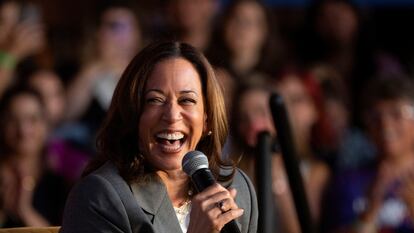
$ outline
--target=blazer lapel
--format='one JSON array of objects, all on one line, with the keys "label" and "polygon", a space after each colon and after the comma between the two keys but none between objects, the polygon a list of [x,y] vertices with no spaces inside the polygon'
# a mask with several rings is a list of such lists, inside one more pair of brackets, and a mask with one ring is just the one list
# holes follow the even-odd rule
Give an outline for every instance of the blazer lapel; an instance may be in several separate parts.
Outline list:
[{"label": "blazer lapel", "polygon": [[103,166],[95,172],[103,177],[107,180],[107,181],[111,183],[114,188],[117,192],[122,202],[126,212],[131,228],[131,232],[155,232],[150,229],[146,228],[148,222],[145,218],[145,213],[140,207],[136,201],[134,197],[130,187],[125,181],[119,174],[118,170],[114,164],[110,162],[106,162]]},{"label": "blazer lapel", "polygon": [[168,196],[165,186],[157,175],[152,175],[148,181],[140,183],[135,183],[131,184],[131,188],[133,192],[134,196],[136,200],[143,210],[152,224],[155,232],[182,232],[179,224],[174,210],[171,202]]}]

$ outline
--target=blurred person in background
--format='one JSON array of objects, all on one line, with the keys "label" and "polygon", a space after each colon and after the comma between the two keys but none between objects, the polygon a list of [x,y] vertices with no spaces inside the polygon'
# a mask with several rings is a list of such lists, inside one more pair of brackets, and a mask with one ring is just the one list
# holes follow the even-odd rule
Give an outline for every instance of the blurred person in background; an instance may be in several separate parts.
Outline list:
[{"label": "blurred person in background", "polygon": [[249,0],[235,0],[227,7],[222,14],[221,19],[218,23],[211,46],[206,53],[213,65],[219,68],[224,69],[232,76],[238,80],[249,76],[255,73],[275,74],[275,69],[279,66],[281,52],[281,47],[277,43],[276,38],[273,34],[275,27],[275,23],[270,18],[270,14],[266,11],[265,7],[257,1]]},{"label": "blurred person in background", "polygon": [[[294,74],[284,76],[276,86],[271,82],[257,82],[249,83],[239,89],[236,93],[238,99],[234,106],[231,132],[234,149],[232,155],[244,153],[240,160],[239,167],[243,170],[255,181],[255,158],[258,136],[260,132],[267,131],[274,137],[277,133],[274,127],[272,117],[269,106],[269,98],[272,91],[278,90],[285,100],[287,107],[292,128],[292,133],[299,157],[301,173],[304,179],[305,188],[313,217],[318,222],[319,216],[321,199],[326,185],[330,176],[328,166],[318,160],[311,150],[310,141],[311,129],[316,122],[317,118],[317,113],[312,99],[309,94],[300,77]],[[273,191],[275,203],[277,222],[275,222],[276,227],[282,232],[300,232],[299,224],[287,178],[283,164],[282,158],[278,152],[274,152],[272,164]],[[299,137],[303,134],[307,134],[303,138]]]},{"label": "blurred person in background", "polygon": [[165,7],[166,15],[166,31],[164,36],[168,38],[185,42],[192,45],[202,52],[209,46],[214,23],[214,19],[219,9],[219,0],[168,0]]},{"label": "blurred person in background", "polygon": [[[258,137],[260,133],[265,132],[269,133],[273,138],[277,135],[273,124],[272,117],[268,104],[272,89],[261,80],[255,79],[241,84],[235,91],[235,102],[232,107],[233,108],[230,129],[230,142],[226,143],[230,145],[229,154],[234,157],[234,161],[238,161],[238,167],[246,173],[255,184],[257,183],[256,170],[256,160],[257,152],[256,148],[258,144]],[[273,191],[275,198],[274,215],[273,229],[279,232],[292,232],[285,221],[289,219],[283,217],[288,215],[279,206],[281,198],[277,197],[278,187],[277,175],[281,172],[280,167],[282,163],[280,155],[274,151],[272,158]]]},{"label": "blurred person in background", "polygon": [[224,100],[226,105],[226,109],[228,118],[230,119],[232,109],[232,105],[234,101],[235,96],[234,94],[239,84],[226,70],[220,69],[215,69],[215,74],[216,72],[217,79],[222,89],[225,94],[224,96]]},{"label": "blurred person in background", "polygon": [[123,71],[132,58],[137,53],[143,42],[139,20],[132,6],[121,1],[111,3],[105,6],[101,13],[96,32],[88,32],[86,38],[90,39],[89,43],[85,43],[85,54],[81,71],[78,74],[69,84],[67,92],[67,101],[66,118],[69,120],[80,120],[85,126],[90,135],[91,140],[88,142],[90,147],[94,148],[92,140],[108,108],[116,85]]},{"label": "blurred person in background", "polygon": [[32,72],[24,83],[37,91],[41,94],[45,106],[46,114],[49,124],[49,131],[47,143],[47,158],[51,169],[56,173],[65,177],[68,183],[74,183],[80,176],[88,160],[92,158],[93,152],[84,147],[84,143],[87,139],[87,134],[82,131],[82,127],[77,122],[66,122],[64,116],[67,105],[65,93],[66,92],[61,79],[53,70],[43,69],[39,69]]},{"label": "blurred person in background", "polygon": [[27,84],[37,90],[42,96],[45,106],[49,123],[53,128],[59,126],[62,122],[64,118],[65,111],[66,105],[65,90],[63,84],[60,77],[52,70],[46,69],[39,69],[34,71],[25,81]]},{"label": "blurred person in background", "polygon": [[[320,219],[321,205],[322,198],[331,175],[328,165],[321,160],[321,155],[316,152],[312,140],[316,133],[321,131],[325,131],[326,121],[323,116],[323,109],[321,106],[321,91],[320,87],[311,74],[305,73],[300,73],[297,71],[287,71],[279,76],[276,84],[278,92],[284,99],[288,113],[293,139],[300,165],[301,172],[304,179],[304,183],[308,198],[310,208],[313,219],[318,224]],[[291,218],[290,221],[292,232],[299,232],[299,224],[296,218]],[[285,203],[287,209],[292,209],[292,217],[293,215],[293,202],[291,196],[289,195],[290,200]],[[287,184],[286,177],[280,176],[277,178],[281,184],[283,180]]]},{"label": "blurred person in background", "polygon": [[50,65],[51,63],[45,44],[46,44],[46,34],[40,10],[34,3],[14,0],[6,0],[1,3],[0,8],[0,93],[0,97],[4,91],[16,81],[17,73],[22,72],[22,69],[34,63],[40,63]]},{"label": "blurred person in background", "polygon": [[347,0],[317,0],[310,6],[304,32],[300,39],[300,58],[306,65],[311,67],[320,64],[326,64],[334,68],[341,76],[348,90],[347,90],[351,99],[351,112],[352,123],[362,126],[358,114],[361,107],[360,102],[357,100],[361,98],[361,89],[370,79],[379,75],[394,74],[402,73],[403,69],[397,60],[390,55],[380,50],[373,35],[372,28],[367,27],[358,8]]},{"label": "blurred person in background", "polygon": [[359,232],[363,233],[374,232],[414,232],[414,195],[414,85],[412,80],[403,77],[378,79],[370,83],[366,95],[366,102],[365,121],[369,134],[376,146],[377,152],[376,160],[364,167],[349,170],[337,175],[333,183],[333,194],[330,198],[331,203],[330,214],[330,225],[325,232]]},{"label": "blurred person in background", "polygon": [[321,101],[321,116],[326,123],[323,130],[319,129],[312,139],[312,143],[315,149],[330,166],[333,172],[339,172],[347,169],[359,167],[371,162],[374,159],[375,151],[374,147],[362,130],[352,126],[351,123],[350,102],[347,90],[342,78],[336,70],[328,66],[315,66],[311,72],[320,87],[322,96]]},{"label": "blurred person in background", "polygon": [[37,92],[32,89],[20,87],[15,87],[6,91],[0,102],[0,116],[1,120],[0,129],[0,156],[1,188],[0,193],[2,211],[5,217],[3,219],[3,227],[29,226],[37,226],[60,225],[65,200],[68,189],[63,178],[55,174],[49,170],[45,161],[45,148],[48,129],[47,115],[41,96]]},{"label": "blurred person in background", "polygon": [[255,79],[250,81],[242,82],[236,90],[234,94],[238,98],[234,98],[234,102],[232,106],[230,126],[230,137],[232,149],[230,153],[231,156],[242,156],[238,165],[254,182],[256,180],[255,173],[255,164],[251,162],[254,161],[254,156],[256,152],[256,147],[258,143],[258,135],[262,132],[267,132],[272,136],[276,136],[276,132],[268,104],[271,92],[275,90],[266,85],[264,80]]}]

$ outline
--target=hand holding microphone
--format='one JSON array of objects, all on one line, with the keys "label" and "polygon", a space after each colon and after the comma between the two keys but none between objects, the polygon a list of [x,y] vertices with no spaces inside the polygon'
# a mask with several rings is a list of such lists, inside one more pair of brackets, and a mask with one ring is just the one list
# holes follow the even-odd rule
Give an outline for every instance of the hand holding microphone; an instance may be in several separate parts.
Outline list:
[{"label": "hand holding microphone", "polygon": [[183,169],[191,178],[198,193],[192,200],[192,207],[189,227],[187,232],[216,232],[239,233],[240,231],[234,219],[238,218],[243,214],[243,210],[238,207],[234,200],[237,193],[235,189],[228,190],[216,182],[211,172],[208,167],[208,159],[202,152],[196,151],[191,151],[186,154],[183,159],[182,164]]}]

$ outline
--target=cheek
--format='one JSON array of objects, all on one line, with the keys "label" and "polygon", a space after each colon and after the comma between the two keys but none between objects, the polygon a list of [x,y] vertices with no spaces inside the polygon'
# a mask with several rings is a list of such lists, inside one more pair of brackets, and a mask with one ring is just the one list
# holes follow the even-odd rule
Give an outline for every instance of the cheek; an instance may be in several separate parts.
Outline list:
[{"label": "cheek", "polygon": [[414,146],[414,121],[413,123],[410,119],[410,122],[407,122],[407,123],[400,126],[400,131],[402,132],[402,136],[407,140],[405,140],[407,144],[413,144]]},{"label": "cheek", "polygon": [[196,145],[199,141],[202,135],[205,128],[206,128],[205,123],[205,119],[204,114],[200,111],[196,111],[192,112],[189,112],[183,116],[187,119],[187,122],[188,126],[191,130],[191,146],[195,148]]},{"label": "cheek", "polygon": [[37,136],[41,139],[45,139],[47,134],[47,129],[46,122],[41,121],[43,122],[38,122],[35,128],[34,129],[35,133],[37,133]]},{"label": "cheek", "polygon": [[312,105],[309,103],[303,103],[299,105],[298,105],[296,109],[295,114],[298,119],[299,122],[305,125],[309,125],[314,123],[316,119],[316,112]]},{"label": "cheek", "polygon": [[8,146],[10,146],[14,144],[14,143],[17,139],[17,134],[16,130],[12,127],[10,126],[6,126],[5,131],[4,129],[5,136],[4,134],[5,142]]}]

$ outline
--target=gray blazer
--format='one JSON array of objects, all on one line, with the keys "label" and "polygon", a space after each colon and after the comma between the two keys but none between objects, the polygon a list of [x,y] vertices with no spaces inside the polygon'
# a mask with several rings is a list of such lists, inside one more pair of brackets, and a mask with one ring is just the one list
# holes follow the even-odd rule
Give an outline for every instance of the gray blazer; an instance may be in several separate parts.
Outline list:
[{"label": "gray blazer", "polygon": [[[108,162],[91,174],[82,179],[72,190],[69,196],[66,204],[62,226],[60,230],[61,233],[96,233],[100,232],[127,233],[180,233],[181,231],[176,215],[163,183],[158,179],[153,179],[152,182],[148,182],[141,185],[133,185],[133,190],[122,178],[119,174],[117,169],[112,163]],[[244,214],[237,221],[242,233],[256,233],[257,229],[258,210],[256,196],[253,186],[245,174],[238,170],[237,171],[231,186],[238,191],[236,201],[239,207],[244,209]]]}]

